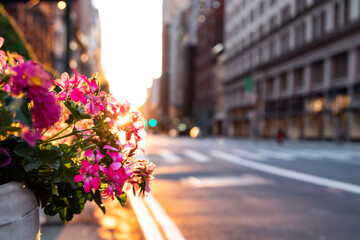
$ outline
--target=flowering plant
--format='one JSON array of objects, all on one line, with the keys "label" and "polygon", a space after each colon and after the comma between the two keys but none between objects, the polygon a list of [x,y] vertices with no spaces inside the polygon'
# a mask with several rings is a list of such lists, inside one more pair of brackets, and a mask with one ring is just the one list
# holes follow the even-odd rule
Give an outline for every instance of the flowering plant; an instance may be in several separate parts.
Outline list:
[{"label": "flowering plant", "polygon": [[[132,189],[135,195],[143,197],[150,191],[149,184],[153,178],[154,164],[145,160],[137,160],[133,157],[139,149],[137,144],[145,134],[143,118],[139,112],[132,109],[129,103],[125,100],[118,101],[110,94],[100,91],[99,81],[95,76],[89,79],[74,70],[74,76],[70,77],[67,73],[63,73],[59,79],[53,80],[52,76],[44,70],[40,64],[34,61],[26,61],[19,55],[0,50],[0,183],[16,180],[24,182],[34,193],[47,215],[59,214],[60,218],[65,222],[71,220],[74,214],[79,214],[87,201],[94,201],[105,214],[105,209],[102,203],[103,198],[108,197],[118,200],[123,207],[126,202],[126,190]],[[0,37],[0,48],[4,40]]]}]

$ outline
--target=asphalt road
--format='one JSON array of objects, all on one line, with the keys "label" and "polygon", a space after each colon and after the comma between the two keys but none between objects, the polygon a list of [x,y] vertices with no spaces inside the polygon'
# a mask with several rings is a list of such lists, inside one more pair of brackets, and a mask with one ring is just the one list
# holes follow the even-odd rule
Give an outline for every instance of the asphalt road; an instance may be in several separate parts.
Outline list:
[{"label": "asphalt road", "polygon": [[[304,240],[308,239],[325,240],[355,240],[360,238],[360,145],[350,144],[339,146],[330,142],[285,142],[282,146],[270,141],[253,142],[244,140],[213,138],[203,139],[173,138],[149,135],[143,145],[147,157],[157,164],[156,179],[152,185],[152,195],[164,210],[163,215],[156,219],[156,211],[152,213],[164,239],[168,238],[179,239],[238,239],[251,240],[274,239]],[[169,218],[175,225],[169,224],[165,217]]]}]

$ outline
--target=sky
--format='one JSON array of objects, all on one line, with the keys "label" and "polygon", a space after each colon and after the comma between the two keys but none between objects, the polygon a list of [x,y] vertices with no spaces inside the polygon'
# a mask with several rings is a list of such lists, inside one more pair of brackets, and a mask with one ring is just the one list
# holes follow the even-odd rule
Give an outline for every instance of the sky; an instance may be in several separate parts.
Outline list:
[{"label": "sky", "polygon": [[114,94],[117,99],[122,98],[126,98],[135,108],[140,106],[146,101],[146,89],[151,86],[152,79],[161,76],[162,34],[162,0],[93,0],[94,6],[98,8],[100,16],[102,49],[102,63],[106,77],[110,84],[110,91]]}]

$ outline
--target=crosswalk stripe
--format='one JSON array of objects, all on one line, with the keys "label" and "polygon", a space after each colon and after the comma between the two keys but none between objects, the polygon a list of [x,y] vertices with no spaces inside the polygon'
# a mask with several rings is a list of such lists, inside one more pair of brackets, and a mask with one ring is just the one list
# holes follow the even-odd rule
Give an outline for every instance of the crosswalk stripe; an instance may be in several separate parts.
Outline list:
[{"label": "crosswalk stripe", "polygon": [[176,163],[180,162],[180,157],[177,156],[177,155],[170,151],[165,149],[163,149],[158,152],[158,153],[164,160],[170,163]]},{"label": "crosswalk stripe", "polygon": [[210,153],[211,155],[220,159],[226,161],[249,168],[275,175],[296,180],[305,182],[317,185],[322,186],[339,189],[348,192],[356,194],[360,194],[360,186],[354,184],[333,180],[309,174],[294,171],[265,164],[257,162],[247,160],[233,155],[228,153],[217,150],[211,150]]},{"label": "crosswalk stripe", "polygon": [[209,162],[209,157],[197,151],[190,149],[185,149],[183,153],[183,154],[192,159],[195,161],[204,163],[205,162]]},{"label": "crosswalk stripe", "polygon": [[294,156],[295,155],[284,152],[281,152],[273,150],[265,149],[259,149],[258,151],[266,155],[267,157],[280,159],[281,160],[290,161],[294,160]]},{"label": "crosswalk stripe", "polygon": [[238,155],[243,157],[246,158],[253,160],[261,161],[265,161],[267,160],[265,156],[261,154],[241,149],[236,149],[232,151],[234,152]]}]

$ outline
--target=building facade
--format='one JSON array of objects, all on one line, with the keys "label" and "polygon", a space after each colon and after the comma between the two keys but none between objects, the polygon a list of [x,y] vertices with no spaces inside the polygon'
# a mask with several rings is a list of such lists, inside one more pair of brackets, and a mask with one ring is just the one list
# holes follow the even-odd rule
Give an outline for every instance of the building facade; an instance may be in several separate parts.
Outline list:
[{"label": "building facade", "polygon": [[274,137],[279,130],[283,130],[289,138],[296,139],[302,138],[309,139],[333,139],[343,136],[352,140],[360,139],[360,31],[360,0],[227,0],[225,8],[225,24],[224,43],[225,47],[224,60],[225,75],[223,80],[224,94],[224,102],[227,124],[227,131],[229,135],[249,137]]},{"label": "building facade", "polygon": [[194,89],[194,112],[193,114],[195,123],[201,130],[205,134],[215,133],[219,135],[221,127],[221,119],[219,118],[215,119],[217,108],[219,86],[219,75],[217,74],[220,69],[218,57],[222,50],[223,36],[224,1],[211,0],[205,1],[203,0],[198,2],[199,6],[198,20],[197,39],[195,61],[195,74],[193,87]]}]

